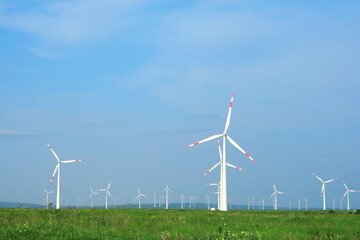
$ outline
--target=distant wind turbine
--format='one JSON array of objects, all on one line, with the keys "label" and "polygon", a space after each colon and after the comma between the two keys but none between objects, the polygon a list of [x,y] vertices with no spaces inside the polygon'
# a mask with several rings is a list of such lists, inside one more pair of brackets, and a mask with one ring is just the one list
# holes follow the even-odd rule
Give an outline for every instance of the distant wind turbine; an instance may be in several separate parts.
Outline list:
[{"label": "distant wind turbine", "polygon": [[57,196],[56,205],[56,209],[60,209],[60,164],[63,163],[70,163],[75,162],[84,161],[83,159],[75,160],[70,160],[60,161],[59,158],[50,145],[46,142],[46,143],[56,158],[58,162],[57,166],[56,167],[49,183],[50,185],[54,178],[54,174],[55,176],[56,172],[58,172],[57,189]]},{"label": "distant wind turbine", "polygon": [[256,163],[249,155],[249,154],[244,151],[234,140],[227,135],[227,131],[230,123],[231,113],[233,101],[234,94],[233,92],[231,99],[231,101],[228,114],[224,131],[222,134],[215,135],[190,145],[186,146],[186,148],[193,146],[221,137],[223,137],[223,157],[221,163],[221,184],[220,205],[220,210],[223,211],[227,211],[227,181],[226,170],[226,166],[230,166],[226,163],[226,139],[234,146],[248,157],[255,163]]},{"label": "distant wind turbine", "polygon": [[47,205],[47,210],[49,208],[48,195],[54,192],[52,191],[48,192],[47,190],[43,189],[46,194],[46,199],[47,203],[46,207]]},{"label": "distant wind turbine", "polygon": [[342,198],[343,200],[347,194],[347,210],[350,210],[349,199],[349,192],[359,192],[359,190],[349,190],[344,181],[342,181],[346,189],[346,191]]},{"label": "distant wind turbine", "polygon": [[98,194],[96,191],[95,193],[91,187],[90,185],[90,190],[91,192],[89,196],[90,199],[91,197],[91,208],[93,208],[93,196],[94,194]]},{"label": "distant wind turbine", "polygon": [[113,198],[109,191],[110,185],[111,187],[112,180],[111,180],[108,185],[107,188],[103,189],[99,189],[96,191],[101,191],[105,192],[106,198],[106,202],[105,209],[108,209],[107,204],[108,200],[107,202],[108,198],[107,195],[109,195],[113,200]]},{"label": "distant wind turbine", "polygon": [[166,192],[166,209],[168,209],[168,191],[171,190],[168,186],[168,185],[167,183],[166,187],[162,192],[166,191],[164,192]]},{"label": "distant wind turbine", "polygon": [[274,210],[277,210],[277,193],[285,195],[286,193],[278,191],[276,189],[274,182],[272,182],[274,189],[274,193],[268,198],[271,199],[274,195]]},{"label": "distant wind turbine", "polygon": [[138,195],[135,200],[135,201],[139,199],[139,209],[141,209],[141,197],[144,197],[148,195],[146,195],[141,193],[139,188],[137,188],[138,194]]},{"label": "distant wind turbine", "polygon": [[338,178],[334,178],[330,180],[324,181],[318,176],[314,173],[313,174],[316,178],[322,182],[322,185],[321,196],[323,199],[323,210],[326,210],[326,206],[325,191],[325,184],[333,181],[337,179]]}]

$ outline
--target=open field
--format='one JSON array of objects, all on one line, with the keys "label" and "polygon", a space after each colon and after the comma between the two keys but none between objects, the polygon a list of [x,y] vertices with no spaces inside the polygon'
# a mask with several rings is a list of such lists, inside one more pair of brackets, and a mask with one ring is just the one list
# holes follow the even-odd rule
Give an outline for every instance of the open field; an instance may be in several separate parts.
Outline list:
[{"label": "open field", "polygon": [[332,214],[327,211],[259,211],[240,210],[225,212],[212,212],[205,210],[191,210],[119,209],[102,210],[80,209],[49,210],[43,209],[0,209],[0,239],[360,239],[360,214],[350,214],[346,211],[337,211]]}]

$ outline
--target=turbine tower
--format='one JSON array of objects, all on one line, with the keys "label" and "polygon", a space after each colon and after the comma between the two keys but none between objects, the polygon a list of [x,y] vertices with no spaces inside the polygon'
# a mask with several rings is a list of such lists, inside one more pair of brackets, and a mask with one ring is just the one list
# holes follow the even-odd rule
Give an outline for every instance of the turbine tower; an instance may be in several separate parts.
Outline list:
[{"label": "turbine tower", "polygon": [[156,192],[154,192],[154,206],[152,207],[156,208]]},{"label": "turbine tower", "polygon": [[330,180],[324,181],[318,176],[314,173],[313,174],[316,178],[322,182],[322,185],[321,196],[323,199],[323,210],[326,210],[326,206],[325,193],[325,184],[333,181],[337,179],[338,178],[334,178]]},{"label": "turbine tower", "polygon": [[93,196],[94,194],[98,194],[96,191],[95,193],[91,187],[90,185],[90,190],[91,192],[89,196],[90,199],[91,197],[91,208],[93,208]]},{"label": "turbine tower", "polygon": [[181,199],[181,209],[184,209],[184,195],[182,195],[184,194],[180,195]]},{"label": "turbine tower", "polygon": [[168,186],[168,185],[167,183],[166,187],[162,192],[166,191],[164,192],[166,192],[166,209],[168,209],[168,191],[171,190]]},{"label": "turbine tower", "polygon": [[272,182],[274,189],[274,193],[268,198],[271,199],[274,195],[274,210],[277,210],[277,193],[285,195],[287,193],[278,191],[277,192],[274,182]]},{"label": "turbine tower", "polygon": [[49,209],[48,196],[50,194],[54,192],[52,191],[49,192],[44,189],[44,193],[45,192],[47,196],[46,195],[47,206],[46,204],[47,208],[48,209]]},{"label": "turbine tower", "polygon": [[139,189],[140,188],[137,188],[138,194],[138,195],[135,200],[135,202],[138,198],[139,200],[139,209],[141,209],[141,197],[144,197],[148,195],[146,195],[141,193]]},{"label": "turbine tower", "polygon": [[75,162],[84,161],[83,159],[75,160],[70,160],[60,161],[59,158],[50,145],[46,142],[46,143],[56,158],[58,162],[57,166],[55,168],[54,172],[49,183],[50,185],[54,178],[54,174],[55,176],[56,172],[58,172],[57,189],[57,196],[56,205],[56,209],[60,209],[60,164],[63,163],[70,163]]},{"label": "turbine tower", "polygon": [[249,154],[244,151],[228,134],[227,136],[227,131],[230,123],[231,113],[233,101],[234,94],[233,92],[231,99],[231,101],[228,114],[224,131],[222,134],[215,135],[190,145],[186,146],[185,148],[193,146],[221,137],[223,137],[223,157],[221,163],[221,183],[220,204],[220,210],[223,211],[227,211],[227,185],[226,168],[227,164],[226,163],[226,139],[234,146],[248,157],[255,163],[256,163],[249,155]]},{"label": "turbine tower", "polygon": [[107,198],[108,200],[107,195],[109,195],[113,200],[113,198],[109,191],[110,185],[111,187],[112,179],[109,183],[107,188],[105,189],[100,189],[96,191],[101,191],[105,192],[106,198],[106,202],[105,209],[108,209],[107,204]]},{"label": "turbine tower", "polygon": [[349,192],[359,192],[359,190],[349,190],[344,181],[342,181],[346,189],[346,191],[342,198],[342,200],[344,199],[347,194],[347,210],[350,210],[349,199]]}]

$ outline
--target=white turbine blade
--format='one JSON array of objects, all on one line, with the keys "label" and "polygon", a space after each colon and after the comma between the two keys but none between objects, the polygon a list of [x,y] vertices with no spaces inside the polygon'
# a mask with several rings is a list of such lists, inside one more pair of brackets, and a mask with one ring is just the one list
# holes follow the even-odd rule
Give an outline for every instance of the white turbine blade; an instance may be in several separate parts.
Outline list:
[{"label": "white turbine blade", "polygon": [[275,195],[275,191],[269,198],[270,199]]},{"label": "white turbine blade", "polygon": [[342,181],[342,182],[347,190],[348,190],[348,187],[346,185],[344,181]]},{"label": "white turbine blade", "polygon": [[277,191],[277,193],[286,195],[286,193],[284,192]]},{"label": "white turbine blade", "polygon": [[247,153],[232,139],[231,140],[230,136],[226,135],[226,137],[230,142],[232,144],[238,149],[242,152],[255,163],[257,162]]},{"label": "white turbine blade", "polygon": [[137,188],[137,190],[140,196],[140,193],[141,195],[139,188]]},{"label": "white turbine blade", "polygon": [[43,189],[45,193],[49,194],[48,193],[45,189]]},{"label": "white turbine blade", "polygon": [[272,182],[275,192],[276,192],[276,188],[274,182]]},{"label": "white turbine blade", "polygon": [[227,118],[225,127],[224,132],[226,134],[228,128],[230,123],[231,114],[233,101],[234,93],[233,93],[231,98],[230,107],[229,105],[229,110]]},{"label": "white turbine blade", "polygon": [[346,191],[343,196],[342,199],[343,200],[348,192],[349,191]]},{"label": "white turbine blade", "polygon": [[222,136],[222,134],[220,134],[212,136],[200,141],[193,144],[189,145],[184,148],[186,148],[197,145],[201,143],[202,143],[218,138]]},{"label": "white turbine blade", "polygon": [[141,195],[138,195],[135,200],[136,201],[140,196]]},{"label": "white turbine blade", "polygon": [[163,192],[167,190],[165,187],[165,189],[160,192]]},{"label": "white turbine blade", "polygon": [[333,179],[325,181],[324,183],[328,183],[338,179],[339,178],[333,178]]},{"label": "white turbine blade", "polygon": [[227,163],[226,164],[227,166],[240,170],[240,171],[244,171],[244,169],[242,169],[231,164]]},{"label": "white turbine blade", "polygon": [[49,193],[50,194],[54,192],[52,191],[51,191],[47,193]]},{"label": "white turbine blade", "polygon": [[97,189],[99,190],[95,190],[98,191],[106,191],[108,189]]},{"label": "white turbine blade", "polygon": [[111,179],[107,188],[108,190],[110,188],[112,181]]},{"label": "white turbine blade", "polygon": [[218,145],[220,160],[221,163],[222,161],[222,154],[220,145],[219,138],[216,140],[218,141]]},{"label": "white turbine blade", "polygon": [[360,192],[359,190],[349,190],[349,192]]},{"label": "white turbine blade", "polygon": [[52,176],[49,184],[51,184],[52,180],[53,182],[54,176],[55,175],[57,170],[59,166],[59,164],[57,164],[57,165]]},{"label": "white turbine blade", "polygon": [[94,192],[91,186],[88,187],[90,187],[90,191],[93,192]]},{"label": "white turbine blade", "polygon": [[112,199],[114,199],[108,190],[107,192]]},{"label": "white turbine blade", "polygon": [[203,177],[210,173],[210,172],[218,166],[221,162],[218,162],[218,163],[214,165],[211,169],[204,174]]},{"label": "white turbine blade", "polygon": [[57,155],[49,144],[46,142],[46,143],[54,155],[58,161],[60,161]]},{"label": "white turbine blade", "polygon": [[148,195],[145,194],[141,194],[141,196],[143,196],[144,197]]},{"label": "white turbine blade", "polygon": [[321,178],[314,173],[312,174],[322,182],[324,182]]},{"label": "white turbine blade", "polygon": [[210,184],[204,184],[207,186],[218,186],[218,184],[214,183]]},{"label": "white turbine blade", "polygon": [[94,194],[92,193],[90,193],[89,198]]},{"label": "white turbine blade", "polygon": [[77,160],[71,160],[59,161],[62,163],[70,163],[75,162],[84,161],[84,159],[81,159]]}]

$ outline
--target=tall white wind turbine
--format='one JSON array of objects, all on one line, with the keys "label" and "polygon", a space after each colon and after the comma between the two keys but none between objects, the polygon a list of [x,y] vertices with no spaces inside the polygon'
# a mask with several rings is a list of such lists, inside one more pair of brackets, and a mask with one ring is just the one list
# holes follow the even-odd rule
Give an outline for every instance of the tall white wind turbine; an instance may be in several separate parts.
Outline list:
[{"label": "tall white wind turbine", "polygon": [[278,191],[277,192],[274,182],[272,182],[274,189],[274,193],[268,198],[271,199],[274,195],[274,210],[277,210],[277,193],[285,195],[287,193]]},{"label": "tall white wind turbine", "polygon": [[138,194],[138,195],[135,200],[135,202],[138,198],[139,200],[139,209],[141,209],[141,197],[144,197],[148,195],[146,195],[141,193],[139,189],[140,188],[137,188]]},{"label": "tall white wind turbine", "polygon": [[95,193],[91,187],[90,185],[90,190],[91,192],[89,196],[90,199],[91,197],[91,208],[93,208],[93,196],[94,194],[98,194],[96,191]]},{"label": "tall white wind turbine", "polygon": [[316,178],[322,182],[322,185],[321,196],[323,199],[323,210],[326,210],[326,206],[325,191],[325,184],[333,181],[337,179],[338,178],[334,178],[330,180],[324,181],[318,176],[314,173],[313,174]]},{"label": "tall white wind turbine", "polygon": [[56,172],[58,172],[57,189],[57,196],[56,205],[56,209],[60,209],[60,167],[61,163],[70,163],[75,162],[84,161],[83,159],[75,160],[70,160],[60,161],[59,158],[50,145],[46,142],[46,143],[56,158],[58,162],[57,166],[55,168],[54,172],[49,183],[50,185],[54,178],[54,174],[55,176]]},{"label": "tall white wind turbine", "polygon": [[342,200],[344,199],[347,194],[347,210],[350,210],[349,199],[349,192],[360,192],[359,190],[349,190],[344,181],[342,181],[346,189],[346,191],[342,198]]},{"label": "tall white wind turbine", "polygon": [[233,92],[231,99],[231,101],[228,114],[224,131],[222,134],[215,135],[190,145],[186,146],[185,148],[193,146],[221,137],[223,137],[223,157],[221,163],[221,179],[220,210],[223,211],[227,211],[227,185],[226,168],[227,164],[226,163],[226,139],[228,139],[230,143],[252,160],[255,164],[256,163],[249,155],[249,154],[244,151],[234,140],[227,135],[227,131],[230,123],[231,113],[233,101],[234,94]]},{"label": "tall white wind turbine", "polygon": [[168,191],[171,190],[168,186],[168,185],[167,183],[166,187],[162,192],[166,191],[164,192],[166,192],[166,209],[168,209]]},{"label": "tall white wind turbine", "polygon": [[47,206],[46,204],[47,208],[48,210],[49,208],[48,195],[54,192],[52,191],[48,192],[47,190],[43,189],[47,196],[46,195]]},{"label": "tall white wind turbine", "polygon": [[108,199],[107,195],[108,197],[108,195],[113,199],[112,195],[110,194],[109,189],[112,183],[112,181],[111,179],[107,187],[108,188],[103,189],[99,189],[96,191],[101,191],[105,192],[106,198],[105,210],[106,209],[108,209],[107,205]]}]

